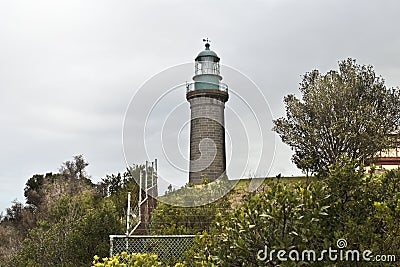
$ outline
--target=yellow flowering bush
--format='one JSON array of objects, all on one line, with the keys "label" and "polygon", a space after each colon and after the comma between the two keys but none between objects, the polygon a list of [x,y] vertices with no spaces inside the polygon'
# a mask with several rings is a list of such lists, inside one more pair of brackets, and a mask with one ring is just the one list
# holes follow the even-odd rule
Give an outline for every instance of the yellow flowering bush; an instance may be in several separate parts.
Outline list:
[{"label": "yellow flowering bush", "polygon": [[[117,254],[112,257],[108,258],[104,258],[100,259],[100,257],[95,254],[92,267],[156,267],[161,265],[161,262],[157,261],[157,255],[153,254],[140,254],[132,253],[134,254],[129,254],[125,252],[120,253],[122,254]],[[185,264],[181,263],[177,263],[174,267],[185,267]]]}]

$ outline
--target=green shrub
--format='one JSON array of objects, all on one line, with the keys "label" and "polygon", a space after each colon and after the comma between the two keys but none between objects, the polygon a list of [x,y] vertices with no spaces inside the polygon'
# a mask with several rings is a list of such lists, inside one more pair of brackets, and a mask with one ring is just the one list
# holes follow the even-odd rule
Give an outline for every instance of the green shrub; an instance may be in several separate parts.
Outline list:
[{"label": "green shrub", "polygon": [[319,248],[323,243],[322,237],[323,233],[320,224],[328,214],[329,207],[325,205],[329,197],[326,193],[326,189],[322,182],[316,182],[307,186],[302,184],[286,184],[279,182],[270,182],[264,194],[255,193],[247,196],[243,205],[231,212],[219,214],[215,223],[207,235],[206,231],[195,239],[196,247],[188,255],[187,261],[192,265],[196,265],[202,262],[209,262],[221,266],[264,266],[268,264],[275,266],[280,263],[276,260],[269,263],[261,261],[257,258],[258,251],[266,245],[271,249],[289,249],[296,248],[300,250],[308,247]]},{"label": "green shrub", "polygon": [[[394,255],[398,261],[400,257],[400,169],[391,171],[381,174],[367,174],[355,164],[343,161],[340,165],[330,168],[326,177],[319,181],[314,181],[309,184],[301,183],[294,184],[271,181],[267,182],[264,193],[248,194],[243,203],[234,210],[219,213],[208,231],[196,236],[195,245],[191,250],[187,252],[186,259],[190,266],[208,266],[203,263],[212,263],[218,266],[301,266],[305,265],[318,266],[355,266],[353,262],[331,262],[327,259],[320,262],[279,261],[275,255],[271,261],[269,257],[264,260],[257,259],[258,252],[267,246],[269,253],[273,250],[297,251],[312,250],[320,252],[330,247],[335,248],[339,239],[345,239],[347,244],[345,249],[362,251],[369,250],[375,255]],[[375,266],[390,266],[394,262],[382,263],[374,262]],[[366,262],[361,262],[359,266],[364,266]]]}]

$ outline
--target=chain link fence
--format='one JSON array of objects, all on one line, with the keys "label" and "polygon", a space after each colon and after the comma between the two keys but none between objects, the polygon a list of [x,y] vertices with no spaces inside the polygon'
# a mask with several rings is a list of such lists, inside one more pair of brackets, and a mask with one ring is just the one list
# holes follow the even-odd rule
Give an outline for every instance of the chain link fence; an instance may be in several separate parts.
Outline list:
[{"label": "chain link fence", "polygon": [[171,262],[182,259],[184,255],[184,253],[192,247],[194,243],[194,235],[157,235],[153,236],[135,235],[128,236],[124,235],[110,235],[110,255],[112,256],[126,252],[129,254],[134,253],[146,253],[155,254],[158,256],[158,260],[164,262]]}]

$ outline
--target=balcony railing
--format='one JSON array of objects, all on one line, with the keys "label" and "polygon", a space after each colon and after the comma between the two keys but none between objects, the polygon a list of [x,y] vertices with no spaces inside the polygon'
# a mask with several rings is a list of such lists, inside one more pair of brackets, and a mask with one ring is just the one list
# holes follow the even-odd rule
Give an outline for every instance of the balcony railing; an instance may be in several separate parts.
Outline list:
[{"label": "balcony railing", "polygon": [[[228,92],[228,85],[224,83],[215,84],[213,83],[209,83],[211,88],[210,89],[212,90],[216,90],[224,92]],[[205,90],[203,89],[195,89],[195,84],[197,83],[201,83],[204,87],[204,84],[207,84],[207,82],[193,82],[191,83],[186,83],[186,91],[188,92],[198,90]]]}]

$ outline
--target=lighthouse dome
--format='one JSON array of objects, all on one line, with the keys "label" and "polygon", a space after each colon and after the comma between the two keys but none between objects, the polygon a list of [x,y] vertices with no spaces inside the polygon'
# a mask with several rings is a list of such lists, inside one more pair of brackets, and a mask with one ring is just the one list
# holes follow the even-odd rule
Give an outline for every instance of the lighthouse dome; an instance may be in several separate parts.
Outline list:
[{"label": "lighthouse dome", "polygon": [[211,44],[207,43],[205,45],[205,50],[201,51],[198,55],[195,60],[198,61],[211,61],[218,62],[220,59],[214,51],[210,50],[210,45]]}]

